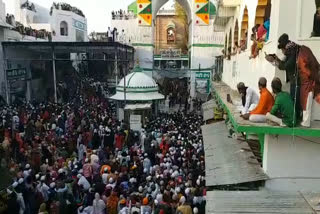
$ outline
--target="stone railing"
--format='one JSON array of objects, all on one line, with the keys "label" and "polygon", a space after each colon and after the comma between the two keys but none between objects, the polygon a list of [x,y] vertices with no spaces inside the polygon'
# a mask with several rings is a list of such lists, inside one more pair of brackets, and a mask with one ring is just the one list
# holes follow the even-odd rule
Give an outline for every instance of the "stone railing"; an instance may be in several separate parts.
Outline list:
[{"label": "stone railing", "polygon": [[[29,36],[41,39],[51,40],[52,38],[51,32],[49,32],[45,30],[39,30],[33,29],[30,27],[26,27],[22,24],[20,22],[16,22],[15,23],[13,14],[12,16],[8,15],[6,20],[8,24],[14,26],[13,30],[18,32],[22,35],[25,36]],[[11,17],[11,19],[8,18]],[[13,22],[14,20],[14,23]]]}]

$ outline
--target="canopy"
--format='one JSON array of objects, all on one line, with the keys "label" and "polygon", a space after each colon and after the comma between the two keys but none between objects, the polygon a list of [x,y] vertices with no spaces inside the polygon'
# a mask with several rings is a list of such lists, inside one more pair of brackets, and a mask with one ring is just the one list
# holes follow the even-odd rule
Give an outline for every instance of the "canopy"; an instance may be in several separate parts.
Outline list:
[{"label": "canopy", "polygon": [[[109,98],[111,99],[118,100],[139,101],[144,101],[159,100],[164,99],[164,96],[157,91],[159,91],[158,86],[154,79],[143,72],[142,73],[143,70],[138,66],[136,66],[133,72],[129,74],[119,82],[118,87],[117,85],[116,94],[113,96]],[[124,95],[124,91],[126,92]],[[125,96],[126,93],[126,98]]]}]

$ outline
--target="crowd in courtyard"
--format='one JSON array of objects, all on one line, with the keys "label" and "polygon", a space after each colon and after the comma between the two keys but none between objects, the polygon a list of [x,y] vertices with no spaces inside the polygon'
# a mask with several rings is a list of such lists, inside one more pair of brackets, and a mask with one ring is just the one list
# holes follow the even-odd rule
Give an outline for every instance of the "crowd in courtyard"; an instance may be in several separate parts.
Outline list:
[{"label": "crowd in courtyard", "polygon": [[204,154],[201,131],[202,117],[194,113],[178,112],[170,114],[164,113],[149,119],[149,123],[145,125],[141,132],[136,132],[129,129],[128,124],[116,119],[115,106],[102,96],[95,94],[87,94],[87,90],[78,89],[74,97],[67,103],[58,104],[50,103],[25,103],[18,106],[7,106],[0,111],[2,121],[0,125],[1,149],[1,170],[8,169],[13,176],[12,184],[5,190],[6,212],[11,214],[56,213],[101,214],[133,213],[144,214],[150,213],[163,214],[180,213],[184,214],[205,213],[205,171]]}]

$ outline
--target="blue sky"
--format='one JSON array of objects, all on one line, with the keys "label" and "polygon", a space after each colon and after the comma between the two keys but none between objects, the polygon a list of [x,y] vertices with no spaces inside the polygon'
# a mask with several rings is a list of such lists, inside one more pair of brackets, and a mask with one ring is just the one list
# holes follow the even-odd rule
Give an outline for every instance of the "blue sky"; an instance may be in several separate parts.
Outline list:
[{"label": "blue sky", "polygon": [[[88,20],[88,32],[94,31],[101,32],[106,31],[108,26],[110,26],[111,14],[111,10],[127,9],[127,6],[134,0],[59,0],[54,1],[57,2],[65,2],[77,7],[83,11],[86,16]],[[14,14],[14,2],[17,0],[2,0],[6,5],[6,12],[9,13]],[[51,7],[53,0],[28,0],[38,4],[47,8]]]}]

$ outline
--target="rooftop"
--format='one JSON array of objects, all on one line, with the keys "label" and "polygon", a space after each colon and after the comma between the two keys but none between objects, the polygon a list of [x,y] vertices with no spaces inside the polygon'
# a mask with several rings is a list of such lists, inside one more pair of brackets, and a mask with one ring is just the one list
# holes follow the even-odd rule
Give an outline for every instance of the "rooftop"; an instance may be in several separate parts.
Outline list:
[{"label": "rooftop", "polygon": [[239,110],[237,110],[237,106],[227,102],[227,94],[231,94],[230,95],[233,101],[241,101],[240,96],[238,92],[231,89],[229,86],[222,82],[214,82],[212,85],[214,93],[218,101],[225,109],[234,127],[237,132],[243,132],[255,134],[263,134],[282,135],[301,136],[320,137],[320,121],[311,121],[311,128],[299,127],[292,128],[286,127],[270,126],[269,124],[263,123],[253,123],[242,118],[240,116]]},{"label": "rooftop", "polygon": [[[20,58],[24,60],[52,60],[52,50],[56,53],[92,53],[102,55],[107,53],[110,54],[114,54],[116,51],[132,55],[134,51],[133,47],[116,42],[40,42],[2,42],[3,50],[4,48],[6,55],[3,57],[6,59],[15,60],[19,60]],[[17,55],[17,51],[19,51],[22,50],[33,54],[26,54],[22,56]],[[102,57],[93,59],[95,60],[108,61]],[[65,59],[60,58],[56,60],[69,60],[71,58]],[[111,60],[114,61],[114,59]]]},{"label": "rooftop", "polygon": [[258,181],[263,181],[268,179],[268,176],[263,171],[247,142],[233,139],[228,137],[229,134],[224,121],[222,122],[214,123],[209,125],[201,126],[202,130],[204,142],[205,157],[206,165],[206,186],[210,187],[219,186],[241,184]]},{"label": "rooftop", "polygon": [[230,214],[247,213],[267,213],[271,214],[275,213],[290,214],[315,214],[320,213],[319,205],[320,197],[320,193],[291,192],[293,193],[280,192],[258,191],[209,191],[206,198],[207,202],[206,209],[206,213],[212,213],[219,214],[226,213]]}]

